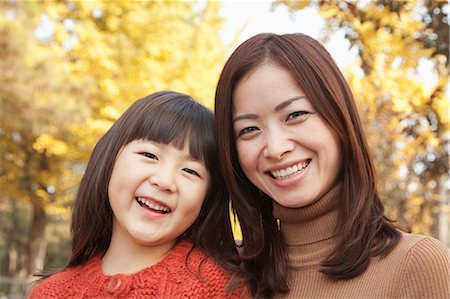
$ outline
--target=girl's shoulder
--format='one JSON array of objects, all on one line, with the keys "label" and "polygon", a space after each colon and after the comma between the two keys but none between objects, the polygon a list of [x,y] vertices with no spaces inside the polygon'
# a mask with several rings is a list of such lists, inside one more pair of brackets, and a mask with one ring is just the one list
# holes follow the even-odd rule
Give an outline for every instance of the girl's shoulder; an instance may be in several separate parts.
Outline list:
[{"label": "girl's shoulder", "polygon": [[36,284],[33,288],[28,298],[30,299],[47,298],[77,298],[76,294],[80,294],[82,291],[83,285],[90,285],[92,281],[94,281],[102,276],[99,257],[95,257],[84,264],[73,267],[67,268],[48,277],[36,282]]},{"label": "girl's shoulder", "polygon": [[226,272],[219,266],[216,262],[213,257],[209,256],[200,248],[193,245],[190,241],[186,240],[182,240],[173,250],[166,262],[172,266],[181,267],[187,269],[187,273],[206,277],[219,276],[227,276]]},{"label": "girl's shoulder", "polygon": [[232,288],[231,292],[227,288],[232,276],[232,274],[226,271],[217,263],[213,257],[207,255],[201,248],[195,247],[193,245],[190,241],[184,240],[175,249],[175,250],[183,253],[184,258],[182,263],[177,263],[177,274],[173,273],[173,274],[178,276],[179,284],[184,285],[183,293],[192,294],[194,298],[247,298],[249,293],[245,287]]}]

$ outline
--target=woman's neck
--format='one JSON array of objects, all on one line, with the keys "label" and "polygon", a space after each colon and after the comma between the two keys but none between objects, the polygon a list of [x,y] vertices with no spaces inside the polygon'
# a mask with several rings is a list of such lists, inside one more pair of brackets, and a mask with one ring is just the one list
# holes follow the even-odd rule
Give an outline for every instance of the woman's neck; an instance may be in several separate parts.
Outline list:
[{"label": "woman's neck", "polygon": [[273,211],[274,217],[280,220],[280,228],[288,245],[295,245],[308,244],[333,237],[337,234],[336,230],[339,212],[337,208],[339,204],[341,187],[339,183],[318,200],[309,206],[298,208],[287,208],[282,206],[275,202],[273,204]]},{"label": "woman's neck", "polygon": [[102,270],[105,275],[126,274],[130,274],[138,272],[143,269],[154,265],[166,257],[167,255],[174,246],[176,241],[166,243],[159,245],[151,246],[147,246],[134,243],[129,240],[122,240],[122,238],[116,237],[113,234],[110,245],[104,256],[102,258]]}]

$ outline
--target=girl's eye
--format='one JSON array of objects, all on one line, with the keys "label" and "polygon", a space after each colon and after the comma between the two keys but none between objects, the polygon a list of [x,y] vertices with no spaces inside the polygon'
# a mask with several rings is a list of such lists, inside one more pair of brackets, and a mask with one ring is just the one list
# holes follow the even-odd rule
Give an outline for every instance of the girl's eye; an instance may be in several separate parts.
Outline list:
[{"label": "girl's eye", "polygon": [[295,111],[297,112],[290,113],[287,118],[287,120],[296,119],[301,117],[305,117],[310,114],[312,113],[305,111]]},{"label": "girl's eye", "polygon": [[258,130],[258,128],[256,127],[247,127],[243,129],[238,133],[238,137],[248,134],[252,133],[253,132]]},{"label": "girl's eye", "polygon": [[158,160],[157,156],[151,153],[147,152],[140,152],[142,153],[138,153],[150,159],[154,159]]},{"label": "girl's eye", "polygon": [[200,176],[195,170],[188,168],[183,168],[182,170],[190,174],[200,177]]}]

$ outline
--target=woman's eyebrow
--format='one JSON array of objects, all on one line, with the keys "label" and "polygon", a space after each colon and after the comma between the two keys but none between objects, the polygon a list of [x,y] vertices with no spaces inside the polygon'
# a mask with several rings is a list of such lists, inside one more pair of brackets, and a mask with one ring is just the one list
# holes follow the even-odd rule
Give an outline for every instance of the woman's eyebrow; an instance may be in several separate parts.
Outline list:
[{"label": "woman's eyebrow", "polygon": [[[297,97],[290,98],[284,101],[277,105],[274,109],[275,112],[278,112],[284,108],[288,106],[293,102],[307,97],[305,96],[295,96]],[[248,114],[243,114],[235,117],[232,121],[233,124],[237,121],[249,119],[255,119],[259,117],[257,116],[259,115],[250,113]]]},{"label": "woman's eyebrow", "polygon": [[233,118],[232,122],[233,124],[238,121],[248,119],[254,119],[258,118],[258,115],[254,114],[250,114],[252,113],[248,114],[243,114],[238,116],[234,118]]},{"label": "woman's eyebrow", "polygon": [[298,96],[291,98],[284,101],[276,106],[274,109],[275,112],[278,112],[289,105],[293,102],[307,97],[305,96]]}]

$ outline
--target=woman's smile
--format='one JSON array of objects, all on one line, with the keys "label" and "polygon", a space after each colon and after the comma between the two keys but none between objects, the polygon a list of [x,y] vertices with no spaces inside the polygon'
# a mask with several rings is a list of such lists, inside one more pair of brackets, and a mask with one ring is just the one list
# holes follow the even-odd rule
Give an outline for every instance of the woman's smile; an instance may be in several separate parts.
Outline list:
[{"label": "woman's smile", "polygon": [[293,177],[297,174],[301,173],[308,166],[312,159],[308,159],[300,163],[297,163],[291,166],[285,167],[287,168],[282,168],[268,171],[267,173],[271,175],[274,179],[278,180],[282,180]]},{"label": "woman's smile", "polygon": [[[336,135],[295,82],[291,75],[284,69],[272,63],[268,63],[260,66],[239,82],[233,94],[233,122],[236,139],[236,146],[240,165],[245,174],[254,185],[281,205],[288,207],[301,207],[311,204],[332,187],[336,180],[341,167],[341,153],[339,141]],[[256,106],[254,99],[259,99]]]}]

